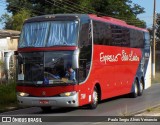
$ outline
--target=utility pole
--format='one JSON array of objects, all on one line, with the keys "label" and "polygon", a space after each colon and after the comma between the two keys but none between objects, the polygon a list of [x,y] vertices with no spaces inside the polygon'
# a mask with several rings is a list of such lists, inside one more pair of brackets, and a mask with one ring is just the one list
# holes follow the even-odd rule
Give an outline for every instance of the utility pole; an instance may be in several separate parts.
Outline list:
[{"label": "utility pole", "polygon": [[154,79],[155,77],[155,62],[156,58],[155,60],[156,56],[155,50],[156,44],[156,0],[154,0],[154,4],[153,13],[153,41],[152,54],[153,52],[152,57],[152,75]]}]

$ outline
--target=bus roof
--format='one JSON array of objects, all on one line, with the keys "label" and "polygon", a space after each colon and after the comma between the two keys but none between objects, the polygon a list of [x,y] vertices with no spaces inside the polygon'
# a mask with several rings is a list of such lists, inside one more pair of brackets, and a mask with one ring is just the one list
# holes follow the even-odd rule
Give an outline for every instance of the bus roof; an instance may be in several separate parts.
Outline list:
[{"label": "bus roof", "polygon": [[80,18],[81,19],[85,19],[83,18],[89,19],[89,16],[86,14],[51,14],[49,15],[45,15],[33,17],[26,20],[25,21],[24,23],[37,22],[45,21],[60,20],[72,20]]},{"label": "bus roof", "polygon": [[129,28],[138,30],[146,32],[149,32],[146,29],[137,27],[132,25],[127,24],[125,21],[110,17],[106,16],[101,16],[101,17],[94,14],[49,14],[51,15],[46,15],[33,17],[29,19],[28,19],[23,23],[34,22],[46,21],[57,20],[61,19],[65,20],[63,19],[67,20],[71,20],[78,19],[78,18],[82,20],[85,19],[90,19],[99,21],[104,22],[105,22],[121,26]]},{"label": "bus roof", "polygon": [[129,28],[139,30],[146,32],[148,32],[148,30],[143,28],[141,28],[131,25],[127,24],[125,21],[118,19],[106,16],[99,17],[99,16],[93,14],[89,14],[89,17],[94,20],[105,22],[117,25]]}]

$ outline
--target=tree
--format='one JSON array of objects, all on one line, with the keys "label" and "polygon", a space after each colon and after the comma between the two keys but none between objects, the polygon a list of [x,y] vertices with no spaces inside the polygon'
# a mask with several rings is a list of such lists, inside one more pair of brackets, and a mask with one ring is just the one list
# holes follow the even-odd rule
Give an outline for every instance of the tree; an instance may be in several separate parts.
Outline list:
[{"label": "tree", "polygon": [[30,17],[31,15],[31,14],[30,10],[23,9],[22,8],[19,12],[14,15],[13,14],[13,19],[12,24],[13,22],[12,28],[15,30],[21,30],[24,20]]},{"label": "tree", "polygon": [[4,72],[4,63],[0,58],[0,84],[2,84],[2,75]]},{"label": "tree", "polygon": [[141,27],[146,27],[146,23],[145,22],[138,19],[137,16],[139,14],[144,13],[144,8],[143,8],[136,4],[132,3],[132,1],[130,0],[103,0],[103,3],[102,0],[94,0],[93,2],[92,0],[92,5],[95,9],[97,11],[103,13],[105,13],[110,16],[113,17],[121,19],[125,21],[129,24]]},{"label": "tree", "polygon": [[[156,50],[160,50],[160,13],[158,13],[156,19]],[[153,28],[151,28],[149,29],[148,30],[150,34],[151,40],[151,42],[152,40],[151,45],[153,45]]]},{"label": "tree", "polygon": [[24,20],[30,17],[31,17],[31,12],[32,11],[28,10],[22,8],[19,12],[12,16],[6,13],[1,16],[0,21],[1,22],[5,24],[5,28],[4,26],[5,29],[17,30],[21,30]]},{"label": "tree", "polygon": [[[47,14],[66,13],[89,13],[96,14],[100,16],[109,16],[121,19],[126,21],[127,23],[141,27],[145,27],[146,25],[146,23],[137,18],[137,15],[142,13],[144,12],[144,8],[136,4],[135,4],[130,0],[6,0],[7,4],[7,11],[13,14],[13,18],[15,18],[14,16],[20,13],[25,15],[24,9],[25,10],[29,10],[29,12],[26,17],[33,16],[43,15]],[[19,27],[17,28],[15,23],[17,23],[16,21],[14,22],[15,19],[11,20],[13,21],[12,29],[19,29]],[[23,13],[22,11],[21,7],[22,9],[23,7]],[[23,22],[22,20],[20,23]],[[21,19],[24,20],[24,19],[25,18]],[[4,23],[7,24],[7,22]]]},{"label": "tree", "polygon": [[12,29],[12,20],[13,22],[12,16],[6,13],[2,15],[0,19],[0,23],[1,22],[6,25],[5,26],[4,28],[7,29]]},{"label": "tree", "polygon": [[156,49],[160,50],[160,13],[158,13],[157,16],[157,22],[156,20],[157,24],[157,28],[156,37],[157,38],[156,43]]}]

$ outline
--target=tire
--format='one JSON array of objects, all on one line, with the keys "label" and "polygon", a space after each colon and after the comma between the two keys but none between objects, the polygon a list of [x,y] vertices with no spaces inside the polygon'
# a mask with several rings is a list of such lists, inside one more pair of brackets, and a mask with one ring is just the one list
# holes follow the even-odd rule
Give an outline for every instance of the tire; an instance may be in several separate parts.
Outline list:
[{"label": "tire", "polygon": [[47,112],[51,111],[51,107],[50,106],[48,107],[41,107],[41,108],[43,112]]},{"label": "tire", "polygon": [[135,79],[133,87],[134,90],[133,91],[131,94],[132,99],[133,98],[136,98],[138,95],[138,83],[136,79]]},{"label": "tire", "polygon": [[138,96],[141,96],[143,94],[143,90],[144,86],[143,88],[143,83],[144,82],[140,81],[138,89]]},{"label": "tire", "polygon": [[99,98],[97,89],[98,88],[94,87],[94,90],[92,94],[92,101],[90,105],[89,103],[89,109],[96,109],[96,106],[97,108]]}]

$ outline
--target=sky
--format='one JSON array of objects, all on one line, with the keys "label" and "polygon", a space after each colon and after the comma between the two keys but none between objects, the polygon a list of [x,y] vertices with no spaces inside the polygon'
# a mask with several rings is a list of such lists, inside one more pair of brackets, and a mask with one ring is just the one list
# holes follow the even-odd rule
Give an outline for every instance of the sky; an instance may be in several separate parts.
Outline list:
[{"label": "sky", "polygon": [[[140,6],[145,8],[145,13],[138,15],[138,18],[145,21],[147,23],[147,27],[150,28],[152,27],[153,21],[153,6],[154,0],[132,0],[133,3],[140,5]],[[0,0],[0,18],[5,12],[7,13],[6,9],[6,5],[5,0]],[[156,13],[160,13],[160,6],[159,8],[160,4],[160,0],[156,0]],[[4,24],[0,22],[0,29],[3,29],[4,25]]]}]

